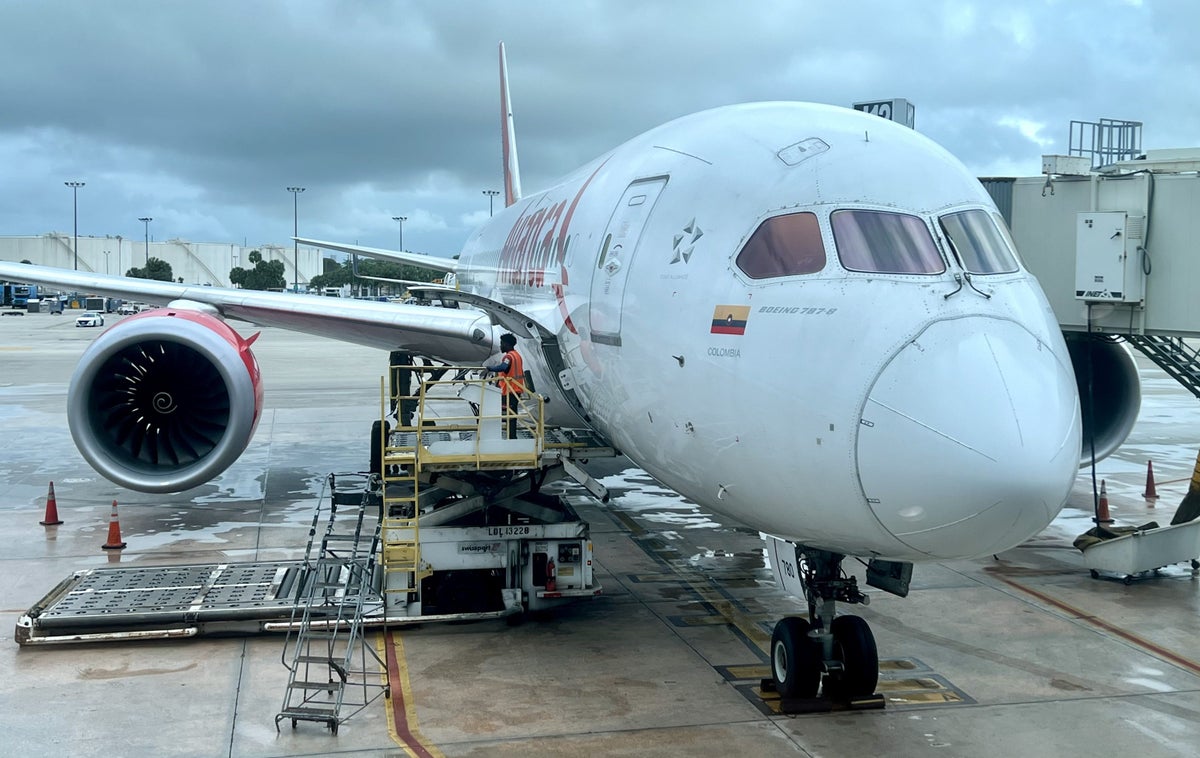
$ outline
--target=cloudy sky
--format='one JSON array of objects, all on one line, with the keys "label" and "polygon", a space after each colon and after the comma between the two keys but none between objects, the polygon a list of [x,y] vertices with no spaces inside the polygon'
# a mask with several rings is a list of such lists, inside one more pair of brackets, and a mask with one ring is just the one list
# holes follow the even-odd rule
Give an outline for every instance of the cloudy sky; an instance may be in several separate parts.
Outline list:
[{"label": "cloudy sky", "polygon": [[846,105],[853,101],[905,97],[916,104],[917,129],[943,144],[980,176],[1037,175],[1042,153],[1066,153],[1070,120],[1127,119],[1144,121],[1144,149],[1200,146],[1200,4],[1190,0],[830,0],[468,2],[377,0],[0,0],[0,236],[72,232],[72,180],[87,182],[77,196],[80,235],[142,237],[141,216],[151,216],[154,240],[290,244],[293,206],[286,186],[300,185],[299,224],[301,235],[389,248],[398,247],[401,215],[405,248],[451,256],[489,211],[484,189],[500,188],[497,42],[506,42],[524,188],[531,192],[615,145],[666,120],[709,107],[756,100],[805,100]]}]

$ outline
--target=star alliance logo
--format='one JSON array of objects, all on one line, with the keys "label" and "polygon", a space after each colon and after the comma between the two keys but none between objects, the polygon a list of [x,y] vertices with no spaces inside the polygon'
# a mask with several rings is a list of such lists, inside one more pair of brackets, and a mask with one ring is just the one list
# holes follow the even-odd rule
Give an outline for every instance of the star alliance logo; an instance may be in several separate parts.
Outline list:
[{"label": "star alliance logo", "polygon": [[669,264],[674,264],[681,261],[685,263],[689,262],[696,243],[703,234],[693,218],[680,234],[675,235],[673,243],[673,257]]}]

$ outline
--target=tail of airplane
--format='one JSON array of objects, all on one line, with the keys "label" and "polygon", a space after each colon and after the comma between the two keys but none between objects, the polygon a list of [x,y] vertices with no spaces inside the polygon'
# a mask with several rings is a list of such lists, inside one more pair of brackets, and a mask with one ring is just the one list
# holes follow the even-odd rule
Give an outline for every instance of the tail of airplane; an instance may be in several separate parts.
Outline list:
[{"label": "tail of airplane", "polygon": [[516,149],[514,125],[508,83],[508,76],[504,43],[499,44],[499,53],[501,93],[501,118],[504,186],[506,207],[512,205],[521,198],[521,193],[518,158]]}]

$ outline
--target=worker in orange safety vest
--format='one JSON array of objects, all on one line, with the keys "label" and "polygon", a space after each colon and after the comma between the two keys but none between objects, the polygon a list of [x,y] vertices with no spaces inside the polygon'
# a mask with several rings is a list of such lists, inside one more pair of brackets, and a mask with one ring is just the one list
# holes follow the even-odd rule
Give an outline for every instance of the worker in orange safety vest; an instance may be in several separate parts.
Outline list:
[{"label": "worker in orange safety vest", "polygon": [[519,400],[525,389],[524,378],[523,359],[516,349],[516,337],[510,333],[506,333],[500,337],[500,345],[503,355],[500,363],[484,368],[499,375],[498,383],[502,391],[504,406],[507,417],[507,437],[514,440],[516,436],[516,419]]}]

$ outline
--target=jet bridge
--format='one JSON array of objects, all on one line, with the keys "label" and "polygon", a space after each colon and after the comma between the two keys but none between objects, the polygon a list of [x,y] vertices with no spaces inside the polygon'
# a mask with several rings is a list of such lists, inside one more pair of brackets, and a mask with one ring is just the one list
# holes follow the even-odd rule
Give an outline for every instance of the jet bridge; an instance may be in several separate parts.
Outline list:
[{"label": "jet bridge", "polygon": [[1195,287],[1200,278],[1200,255],[1195,254],[1200,231],[1196,210],[1200,205],[1200,148],[1140,151],[1140,122],[1104,122],[1103,145],[1123,145],[1120,153],[1075,145],[1075,129],[1071,156],[1044,156],[1042,177],[982,180],[1008,218],[1015,243],[1028,269],[1037,276],[1065,333],[1099,335],[1128,342],[1200,398],[1200,355],[1184,339],[1200,337],[1200,303]]},{"label": "jet bridge", "polygon": [[[1200,255],[1195,251],[1200,234],[1200,148],[1141,151],[1141,122],[1102,120],[1098,123],[1073,122],[1069,155],[1044,155],[1042,177],[982,181],[1008,219],[1015,243],[1028,269],[1038,278],[1075,356],[1088,356],[1077,363],[1085,405],[1085,435],[1103,414],[1122,415],[1132,427],[1141,397],[1119,397],[1138,388],[1136,368],[1129,360],[1113,360],[1121,341],[1135,348],[1200,399],[1200,354],[1188,340],[1200,337],[1200,301],[1194,288],[1200,280]],[[1084,562],[1095,579],[1104,571],[1123,575],[1127,584],[1142,572],[1188,559],[1196,567],[1200,541],[1200,520],[1159,528],[1154,523],[1121,533],[1098,528],[1081,537]]]}]

